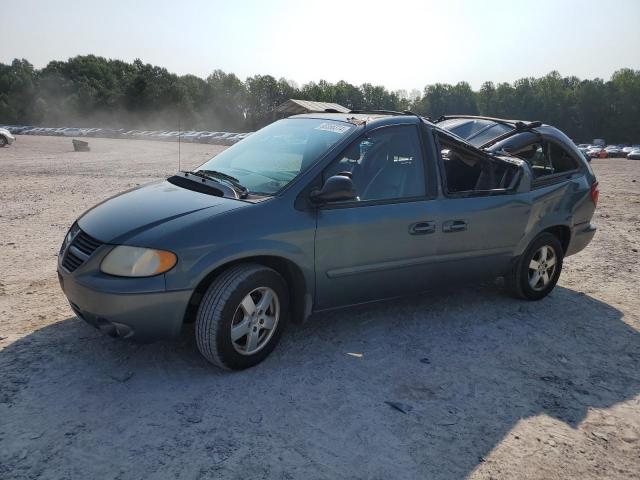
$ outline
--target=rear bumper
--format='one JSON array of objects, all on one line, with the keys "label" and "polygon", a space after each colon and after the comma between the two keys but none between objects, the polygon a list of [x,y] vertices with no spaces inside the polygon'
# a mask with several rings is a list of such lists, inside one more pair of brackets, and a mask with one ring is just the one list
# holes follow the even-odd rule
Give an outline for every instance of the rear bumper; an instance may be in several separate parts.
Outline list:
[{"label": "rear bumper", "polygon": [[579,252],[585,248],[592,240],[598,228],[592,223],[587,223],[574,227],[571,238],[565,257]]},{"label": "rear bumper", "polygon": [[179,334],[187,306],[191,296],[191,291],[165,291],[146,293],[123,293],[103,292],[91,289],[77,282],[73,275],[58,271],[58,275],[61,287],[76,315],[109,336],[144,341],[149,341],[173,337]]}]

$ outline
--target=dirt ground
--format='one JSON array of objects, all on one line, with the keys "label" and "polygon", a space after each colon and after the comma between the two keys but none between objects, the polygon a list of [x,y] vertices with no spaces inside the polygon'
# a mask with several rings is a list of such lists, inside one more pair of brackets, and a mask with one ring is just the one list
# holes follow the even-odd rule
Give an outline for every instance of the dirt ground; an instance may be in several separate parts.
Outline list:
[{"label": "dirt ground", "polygon": [[[468,287],[313,317],[307,324],[290,328],[273,355],[258,367],[239,373],[220,372],[200,357],[189,325],[178,340],[140,346],[104,337],[74,316],[56,282],[56,254],[68,226],[88,207],[122,190],[177,171],[178,144],[127,140],[92,139],[90,153],[73,153],[69,138],[19,136],[16,144],[0,150],[0,479],[276,478],[451,479],[562,479],[639,478],[640,467],[640,161],[609,159],[592,161],[601,186],[600,204],[594,217],[600,229],[588,249],[567,260],[559,285],[549,297],[536,303],[511,300],[498,283]],[[181,168],[192,168],[223,147],[183,143]]]}]

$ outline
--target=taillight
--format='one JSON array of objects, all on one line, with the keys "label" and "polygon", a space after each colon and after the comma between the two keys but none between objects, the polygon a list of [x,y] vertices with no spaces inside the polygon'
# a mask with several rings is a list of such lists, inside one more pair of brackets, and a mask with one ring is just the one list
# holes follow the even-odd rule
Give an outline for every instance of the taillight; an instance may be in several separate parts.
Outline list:
[{"label": "taillight", "polygon": [[591,197],[596,207],[599,199],[599,189],[598,187],[599,185],[597,181],[594,181],[594,182],[591,187]]}]

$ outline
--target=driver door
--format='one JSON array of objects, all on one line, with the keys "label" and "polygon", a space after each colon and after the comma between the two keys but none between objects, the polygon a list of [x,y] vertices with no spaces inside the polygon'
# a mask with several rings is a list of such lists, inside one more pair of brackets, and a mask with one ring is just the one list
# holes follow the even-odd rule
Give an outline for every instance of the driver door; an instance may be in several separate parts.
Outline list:
[{"label": "driver door", "polygon": [[317,227],[315,245],[316,309],[320,310],[397,296],[426,289],[438,280],[436,257],[438,239],[441,234],[435,223],[437,202],[433,199],[435,192],[427,191],[424,150],[417,125],[403,125],[379,128],[358,139],[325,170],[322,180],[339,173],[351,175],[358,199],[327,204],[317,209]]}]

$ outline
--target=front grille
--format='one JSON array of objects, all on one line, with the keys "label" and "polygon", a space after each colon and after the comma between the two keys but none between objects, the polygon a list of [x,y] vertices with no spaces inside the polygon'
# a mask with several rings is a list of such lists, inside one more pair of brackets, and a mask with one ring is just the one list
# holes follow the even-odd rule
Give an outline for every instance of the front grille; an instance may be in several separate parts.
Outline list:
[{"label": "front grille", "polygon": [[90,256],[102,243],[94,239],[85,233],[81,229],[72,243],[73,245],[88,256]]},{"label": "front grille", "polygon": [[62,261],[62,266],[69,272],[73,272],[85,262],[103,243],[93,238],[81,230],[77,227],[71,229],[68,235],[75,235],[65,252]]},{"label": "front grille", "polygon": [[64,268],[70,272],[72,272],[78,268],[83,262],[83,260],[72,253],[72,252],[68,251],[63,260],[62,264]]}]

